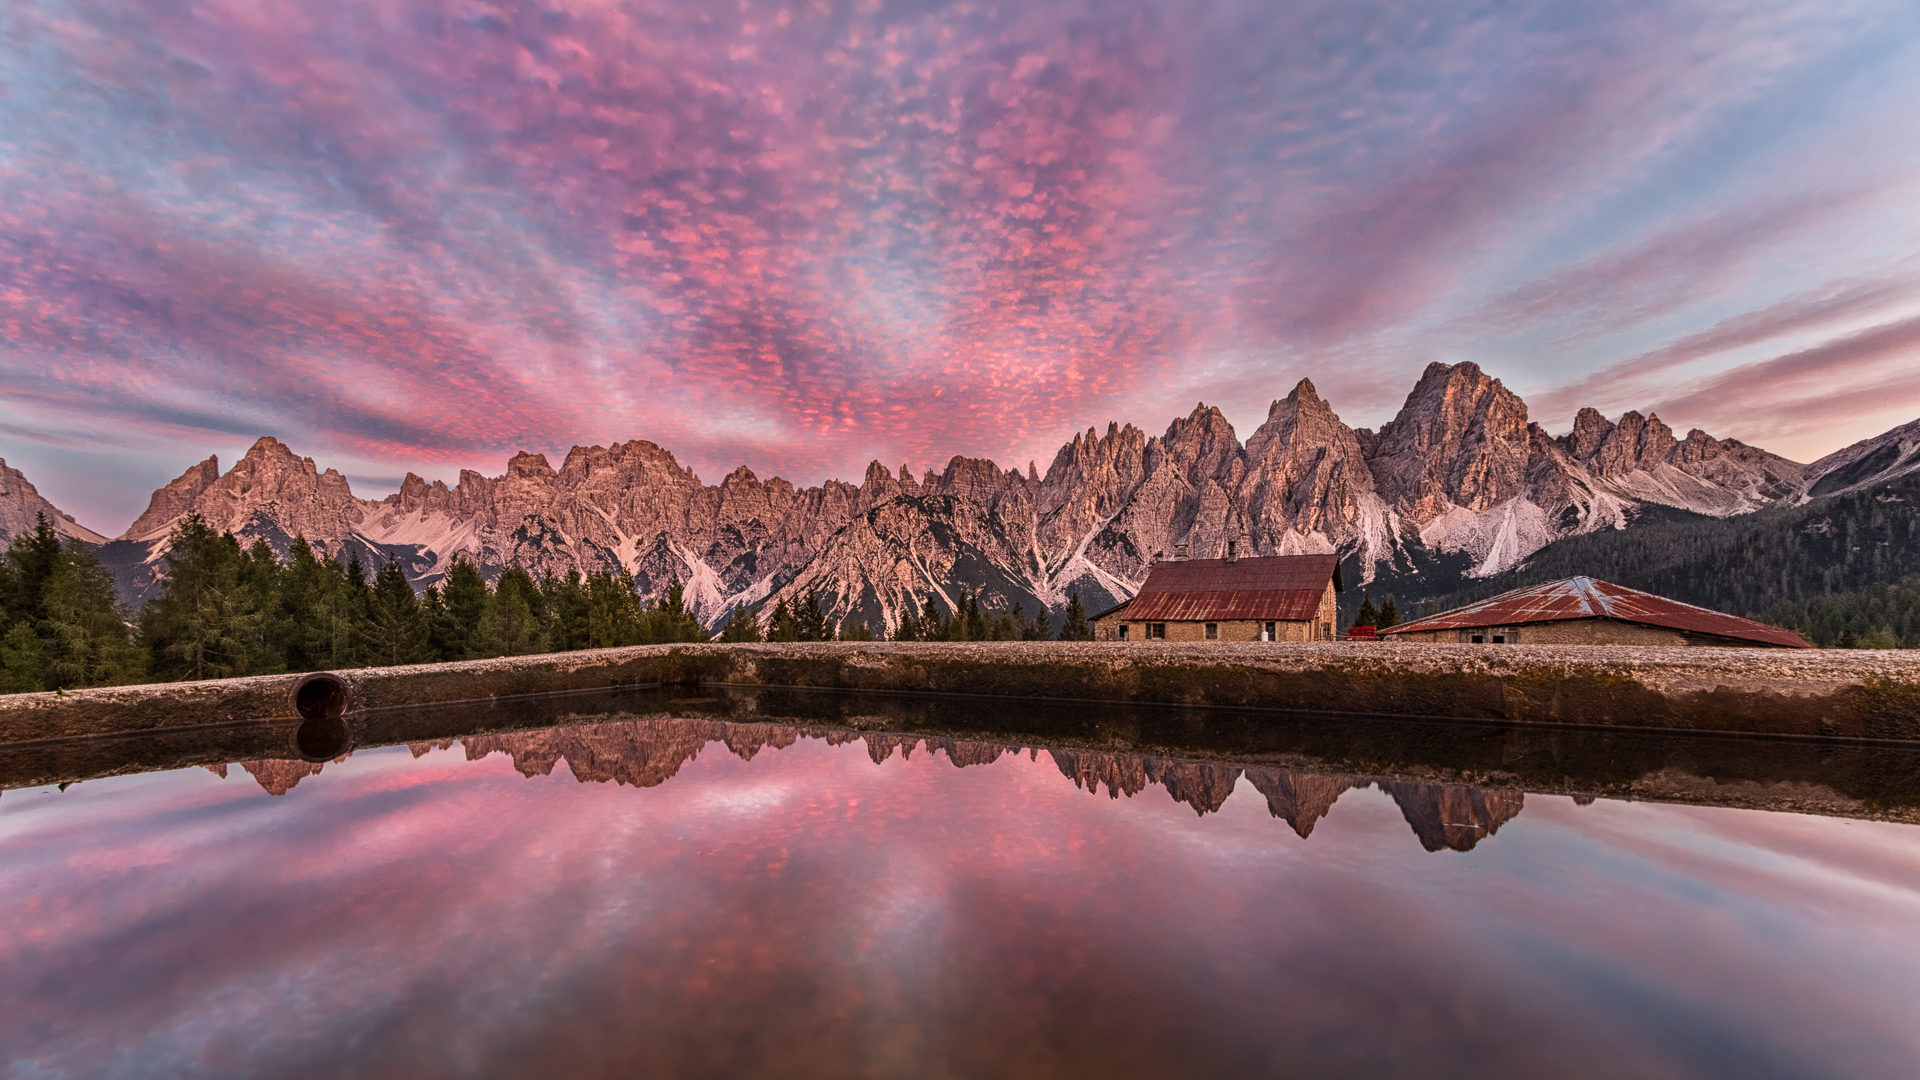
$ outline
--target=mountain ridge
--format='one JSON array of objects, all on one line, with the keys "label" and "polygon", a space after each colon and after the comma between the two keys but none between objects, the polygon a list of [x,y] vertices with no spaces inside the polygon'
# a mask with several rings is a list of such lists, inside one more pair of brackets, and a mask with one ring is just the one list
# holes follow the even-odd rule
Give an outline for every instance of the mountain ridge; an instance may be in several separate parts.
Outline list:
[{"label": "mountain ridge", "polygon": [[1196,556],[1222,554],[1231,539],[1247,554],[1337,553],[1355,556],[1363,572],[1416,573],[1440,559],[1476,578],[1508,571],[1554,540],[1628,525],[1647,506],[1670,506],[1723,519],[1807,497],[1820,484],[1862,484],[1883,471],[1920,467],[1920,420],[1807,466],[1697,429],[1680,438],[1656,416],[1630,412],[1613,421],[1584,408],[1568,434],[1554,438],[1528,419],[1525,402],[1474,363],[1428,366],[1393,419],[1377,431],[1345,425],[1308,379],[1301,379],[1243,442],[1218,408],[1199,403],[1156,436],[1120,421],[1074,433],[1045,469],[1004,469],[990,459],[957,457],[919,479],[874,460],[859,484],[834,479],[806,488],[738,466],[713,485],[650,440],[572,448],[557,469],[541,454],[518,452],[498,477],[464,469],[453,486],[409,473],[393,495],[360,500],[342,475],[264,435],[224,474],[210,457],[158,490],[128,531],[101,549],[130,600],[152,591],[169,531],[187,512],[199,512],[214,528],[283,548],[297,534],[331,558],[396,559],[418,587],[440,580],[455,557],[471,557],[489,577],[513,563],[537,574],[624,568],[650,596],[681,579],[694,612],[711,626],[738,604],[756,608],[818,588],[834,617],[889,627],[930,594],[949,607],[968,589],[997,604],[1019,603],[1057,612],[1076,589],[1089,607],[1130,597],[1153,562],[1184,545]]}]

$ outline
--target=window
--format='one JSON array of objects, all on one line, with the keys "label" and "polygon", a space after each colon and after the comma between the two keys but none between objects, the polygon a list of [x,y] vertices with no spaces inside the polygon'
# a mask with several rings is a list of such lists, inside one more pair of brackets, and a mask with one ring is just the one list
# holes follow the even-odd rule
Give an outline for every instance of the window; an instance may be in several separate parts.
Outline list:
[{"label": "window", "polygon": [[1208,640],[1216,640],[1218,637],[1218,624],[1210,622],[1205,624],[1205,638]]},{"label": "window", "polygon": [[1276,640],[1276,623],[1273,621],[1266,621],[1264,625],[1262,640],[1270,642]]},{"label": "window", "polygon": [[1130,628],[1128,624],[1123,623],[1119,626],[1118,637],[1119,641],[1128,641]]},{"label": "window", "polygon": [[1502,644],[1507,643],[1507,637],[1503,634],[1495,634],[1492,638],[1492,643],[1497,644]]},{"label": "window", "polygon": [[1471,643],[1478,644],[1485,643],[1485,636],[1476,634],[1470,637]]},{"label": "window", "polygon": [[1329,641],[1333,640],[1333,629],[1331,623],[1322,623],[1320,626],[1320,639],[1324,641]]},{"label": "window", "polygon": [[1166,636],[1166,623],[1148,623],[1146,626],[1146,636],[1151,639],[1159,639],[1164,640]]}]

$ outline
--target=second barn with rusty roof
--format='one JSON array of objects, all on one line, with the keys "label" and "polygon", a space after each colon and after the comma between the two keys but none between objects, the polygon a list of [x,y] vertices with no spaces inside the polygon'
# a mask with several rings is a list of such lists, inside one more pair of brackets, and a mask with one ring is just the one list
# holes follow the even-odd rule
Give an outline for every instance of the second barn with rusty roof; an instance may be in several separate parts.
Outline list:
[{"label": "second barn with rusty roof", "polygon": [[1382,630],[1381,634],[1394,640],[1481,644],[1706,645],[1714,646],[1811,648],[1810,644],[1794,632],[1595,579],[1581,576],[1510,591],[1489,599]]},{"label": "second barn with rusty roof", "polygon": [[1333,640],[1337,617],[1336,594],[1342,590],[1338,557],[1330,554],[1162,561],[1154,564],[1140,590],[1131,600],[1092,618],[1097,641],[1294,641]]}]

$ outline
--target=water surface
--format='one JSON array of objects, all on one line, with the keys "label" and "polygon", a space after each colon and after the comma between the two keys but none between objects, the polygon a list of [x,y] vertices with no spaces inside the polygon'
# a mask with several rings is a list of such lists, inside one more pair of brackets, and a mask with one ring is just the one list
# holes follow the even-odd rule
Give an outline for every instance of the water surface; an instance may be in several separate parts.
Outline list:
[{"label": "water surface", "polygon": [[1905,824],[1739,809],[1570,798],[1397,778],[1000,743],[681,718],[475,735],[365,750],[326,764],[272,758],[6,791],[0,805],[0,1034],[9,1076],[1197,1076],[1909,1077],[1920,1074],[1920,832]]}]

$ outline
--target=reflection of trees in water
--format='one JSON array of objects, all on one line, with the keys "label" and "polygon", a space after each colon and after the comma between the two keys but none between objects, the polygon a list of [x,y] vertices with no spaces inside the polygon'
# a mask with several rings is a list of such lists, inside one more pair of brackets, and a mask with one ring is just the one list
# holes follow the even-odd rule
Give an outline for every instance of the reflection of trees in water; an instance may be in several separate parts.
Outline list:
[{"label": "reflection of trees in water", "polygon": [[[1092,794],[1104,788],[1110,798],[1133,797],[1156,785],[1200,815],[1219,811],[1243,774],[1267,802],[1269,812],[1305,839],[1345,791],[1376,785],[1394,800],[1426,850],[1468,850],[1521,812],[1525,795],[1458,784],[1432,784],[1373,779],[1368,777],[1184,761],[1100,751],[1055,749],[1047,751],[1064,777]],[[897,752],[907,760],[917,751],[944,756],[957,767],[988,764],[1024,748],[982,741],[876,734],[776,725],[680,719],[620,722],[461,738],[408,744],[414,758],[459,744],[470,762],[502,752],[524,776],[547,776],[563,760],[579,782],[610,782],[643,788],[661,785],[715,742],[746,761],[765,749],[779,750],[809,737],[838,746],[862,739],[873,763],[884,763]],[[323,764],[292,760],[259,760],[238,763],[270,794],[283,795],[305,778],[322,772]],[[225,778],[227,766],[208,767]]]}]

